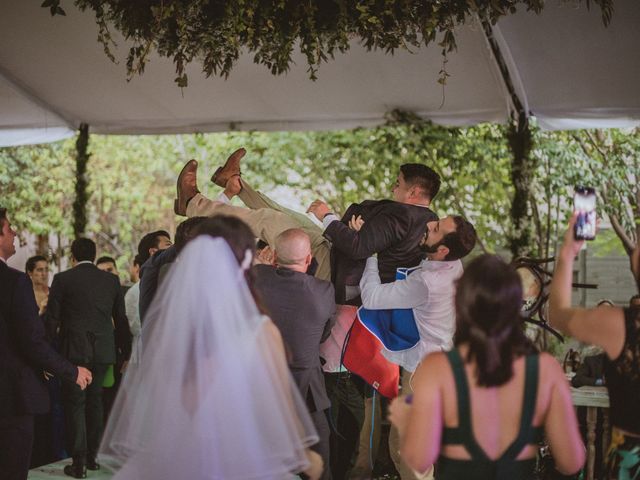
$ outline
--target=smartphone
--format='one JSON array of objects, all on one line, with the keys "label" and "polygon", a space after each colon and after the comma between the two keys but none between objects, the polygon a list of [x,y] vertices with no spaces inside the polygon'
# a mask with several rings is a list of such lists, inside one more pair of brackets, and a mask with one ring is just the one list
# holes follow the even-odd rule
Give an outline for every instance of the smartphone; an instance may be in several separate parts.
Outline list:
[{"label": "smartphone", "polygon": [[594,188],[582,186],[576,186],[574,193],[574,212],[578,214],[574,228],[574,236],[576,240],[594,240],[596,235],[596,192]]}]

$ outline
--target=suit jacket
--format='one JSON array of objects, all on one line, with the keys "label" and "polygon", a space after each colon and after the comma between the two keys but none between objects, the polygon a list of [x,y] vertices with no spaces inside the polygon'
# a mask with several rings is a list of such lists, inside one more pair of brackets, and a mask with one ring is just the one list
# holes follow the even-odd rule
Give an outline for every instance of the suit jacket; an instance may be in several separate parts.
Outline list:
[{"label": "suit jacket", "polygon": [[[340,304],[361,305],[358,286],[364,269],[366,259],[374,253],[378,253],[378,262],[381,281],[387,283],[395,281],[396,268],[416,266],[423,260],[425,255],[418,247],[426,231],[426,223],[438,219],[437,215],[428,208],[388,200],[374,201],[368,200],[358,204],[352,204],[347,210],[341,220],[332,222],[324,231],[324,236],[332,242],[331,257],[332,281],[336,289],[336,302]],[[359,232],[350,229],[347,224],[352,215],[361,216],[365,223]]]},{"label": "suit jacket", "polygon": [[59,326],[60,347],[62,354],[73,362],[82,365],[89,365],[94,363],[113,364],[116,360],[116,345],[121,349],[123,358],[128,360],[131,350],[131,336],[126,316],[123,297],[118,277],[110,273],[99,270],[94,264],[82,263],[66,271],[55,275],[51,286],[45,318],[49,334],[54,335]]},{"label": "suit jacket", "polygon": [[296,272],[292,270],[265,265],[256,265],[254,269],[256,276],[256,287],[271,318],[281,332],[284,342],[291,356],[289,366],[296,383],[311,412],[329,408],[330,404],[326,392],[320,360],[319,346],[329,335],[334,322],[336,309],[333,286],[327,281],[320,280],[305,273]]},{"label": "suit jacket", "polygon": [[40,319],[31,281],[25,274],[7,266],[4,262],[0,262],[0,416],[10,416],[46,413],[49,408],[49,398],[43,375],[43,369],[69,381],[76,382],[78,369],[57,353],[46,341],[44,325]]},{"label": "suit jacket", "polygon": [[604,380],[604,370],[605,352],[597,355],[585,357],[582,364],[581,364],[571,382],[572,386],[578,388],[582,386],[597,386],[597,380]]},{"label": "suit jacket", "polygon": [[145,317],[148,310],[164,276],[168,272],[167,268],[177,259],[177,251],[174,244],[167,249],[155,252],[141,267],[140,272],[140,284],[139,307],[141,324],[144,324]]}]

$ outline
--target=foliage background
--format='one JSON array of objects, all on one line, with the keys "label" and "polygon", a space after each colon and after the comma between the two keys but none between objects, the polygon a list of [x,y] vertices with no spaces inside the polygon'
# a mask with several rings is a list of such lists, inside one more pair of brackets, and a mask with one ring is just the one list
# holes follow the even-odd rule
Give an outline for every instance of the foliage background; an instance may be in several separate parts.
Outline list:
[{"label": "foliage background", "polygon": [[[400,164],[420,161],[435,168],[443,177],[443,186],[433,205],[438,214],[462,213],[476,224],[480,238],[479,251],[504,252],[510,227],[509,210],[513,193],[509,175],[511,158],[504,126],[482,125],[464,129],[439,127],[402,112],[392,112],[386,125],[374,128],[327,132],[239,132],[223,134],[130,137],[92,135],[90,139],[88,227],[86,232],[98,242],[99,252],[116,256],[121,270],[131,261],[141,235],[161,227],[173,232],[179,219],[172,214],[176,175],[186,160],[193,157],[200,161],[199,189],[213,197],[221,190],[208,181],[210,173],[234,150],[242,145],[249,151],[242,164],[245,179],[290,207],[302,210],[315,198],[325,198],[336,211],[343,211],[349,204],[367,198],[388,198]],[[601,214],[606,221],[612,214],[629,242],[635,243],[638,220],[638,152],[640,148],[639,130],[548,132],[534,131],[532,193],[528,206],[534,235],[528,250],[537,257],[552,255],[570,211],[573,185],[587,183],[599,189]],[[0,187],[15,224],[24,232],[40,235],[39,250],[45,250],[48,234],[60,237],[64,245],[72,235],[72,209],[74,185],[74,140],[48,145],[0,149]],[[608,252],[624,253],[620,236],[610,232],[598,239],[597,246]]]}]

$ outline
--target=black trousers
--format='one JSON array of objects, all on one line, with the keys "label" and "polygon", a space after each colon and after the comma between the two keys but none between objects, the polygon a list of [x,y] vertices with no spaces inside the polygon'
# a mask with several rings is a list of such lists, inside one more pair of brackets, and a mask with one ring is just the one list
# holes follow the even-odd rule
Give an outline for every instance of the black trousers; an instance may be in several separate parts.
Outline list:
[{"label": "black trousers", "polygon": [[331,428],[330,441],[330,456],[331,472],[334,480],[344,480],[352,467],[359,440],[360,432],[364,419],[364,382],[358,377],[347,372],[341,373],[325,373],[325,383],[328,395],[331,402],[330,413]]},{"label": "black trousers", "polygon": [[0,417],[0,476],[5,480],[26,480],[29,469],[32,449],[34,427],[34,420],[33,415],[20,415],[22,416]]},{"label": "black trousers", "polygon": [[71,455],[74,463],[84,465],[88,456],[95,457],[98,450],[103,430],[104,423],[103,418],[102,385],[108,368],[108,364],[95,364],[88,367],[92,373],[92,383],[83,391],[77,385],[66,382],[62,384],[62,399],[65,416],[65,430],[67,450]]}]

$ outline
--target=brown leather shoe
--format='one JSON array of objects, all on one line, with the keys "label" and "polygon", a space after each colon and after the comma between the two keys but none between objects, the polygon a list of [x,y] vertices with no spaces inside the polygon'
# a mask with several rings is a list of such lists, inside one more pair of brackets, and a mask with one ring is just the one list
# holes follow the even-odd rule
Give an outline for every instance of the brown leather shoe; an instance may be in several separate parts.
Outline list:
[{"label": "brown leather shoe", "polygon": [[218,168],[211,177],[211,181],[218,186],[225,187],[228,180],[235,175],[240,175],[240,161],[247,151],[243,148],[240,148],[232,153],[228,158],[223,167]]},{"label": "brown leather shoe", "polygon": [[186,216],[186,210],[188,201],[196,195],[199,191],[197,187],[197,160],[190,160],[185,165],[179,175],[177,181],[177,197],[174,202],[174,211],[177,215]]}]

